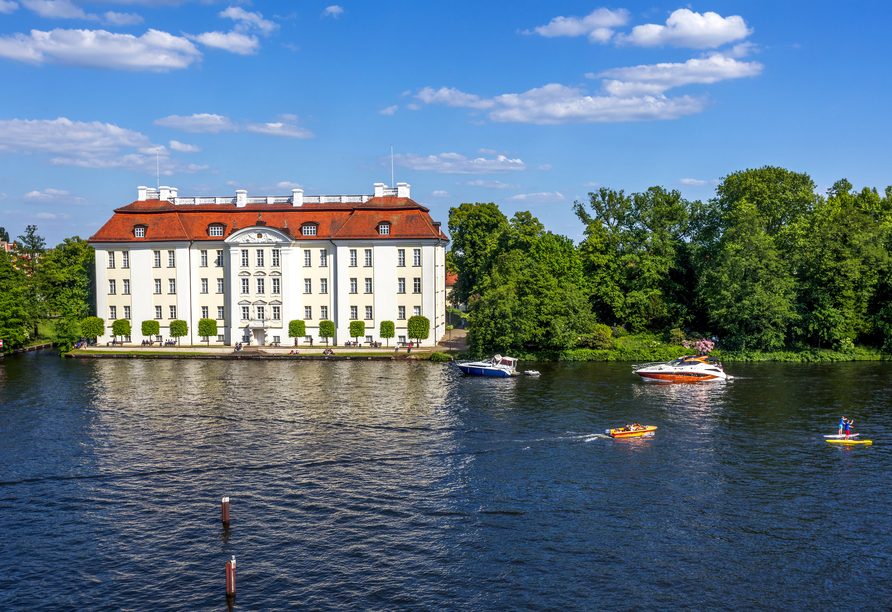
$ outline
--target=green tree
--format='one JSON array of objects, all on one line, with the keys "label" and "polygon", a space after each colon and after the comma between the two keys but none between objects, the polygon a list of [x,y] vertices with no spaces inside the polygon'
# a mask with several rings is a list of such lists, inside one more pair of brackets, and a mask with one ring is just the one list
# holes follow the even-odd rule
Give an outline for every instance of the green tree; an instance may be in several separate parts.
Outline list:
[{"label": "green tree", "polygon": [[0,241],[1,241],[9,243],[10,239],[9,234],[5,228],[4,227],[0,227]]},{"label": "green tree", "polygon": [[160,334],[160,323],[156,320],[146,320],[141,322],[141,332],[144,337],[152,338]]},{"label": "green tree", "polygon": [[29,225],[26,228],[25,234],[18,237],[18,246],[16,251],[21,263],[22,268],[29,277],[34,278],[40,265],[40,262],[46,247],[46,243],[44,239],[37,234],[37,226]]},{"label": "green tree", "polygon": [[105,323],[103,319],[98,317],[87,317],[81,321],[81,333],[86,338],[95,340],[99,337],[105,334]]},{"label": "green tree", "polygon": [[349,329],[350,336],[355,338],[353,339],[358,342],[358,337],[365,335],[365,325],[364,321],[355,320],[350,322]]},{"label": "green tree", "polygon": [[54,323],[54,329],[56,336],[56,342],[62,353],[70,351],[80,335],[80,326],[77,319],[70,317],[58,317]]},{"label": "green tree", "polygon": [[388,348],[389,346],[389,339],[393,338],[395,334],[395,325],[393,321],[381,321],[379,328],[379,337],[386,339]]},{"label": "green tree", "polygon": [[335,334],[335,326],[333,322],[329,320],[320,321],[319,328],[319,333],[320,337],[324,338],[327,346],[329,342],[329,338],[333,338]]},{"label": "green tree", "polygon": [[123,341],[123,337],[131,336],[131,325],[129,320],[123,319],[119,319],[114,321],[112,325],[112,329],[113,337],[122,336],[122,343]]},{"label": "green tree", "polygon": [[419,315],[415,315],[410,317],[407,324],[408,334],[409,338],[414,339],[418,341],[425,340],[429,337],[430,331],[430,321],[426,317]]},{"label": "green tree", "polygon": [[458,275],[458,280],[452,291],[451,298],[455,304],[466,303],[480,282],[487,276],[497,253],[502,236],[509,226],[507,218],[494,203],[464,203],[449,210],[449,228],[452,240],[451,254],[448,259],[449,263]]},{"label": "green tree", "polygon": [[183,337],[188,335],[188,325],[186,321],[182,320],[173,320],[170,324],[170,330],[169,332],[171,337],[177,338],[177,343],[179,346],[179,338]]},{"label": "green tree", "polygon": [[36,276],[46,309],[61,317],[80,319],[95,311],[95,253],[93,247],[86,241],[76,236],[66,239],[54,248],[44,253]]},{"label": "green tree", "polygon": [[26,280],[21,271],[14,266],[12,257],[0,249],[0,337],[4,342],[2,351],[8,352],[24,345],[28,342],[31,318],[26,306]]},{"label": "green tree", "polygon": [[207,345],[209,347],[210,337],[216,337],[218,334],[217,320],[206,318],[198,320],[198,335],[206,338]]},{"label": "green tree", "polygon": [[305,337],[306,335],[306,325],[304,320],[290,320],[288,327],[288,335],[295,339],[294,345],[298,346],[298,338]]}]

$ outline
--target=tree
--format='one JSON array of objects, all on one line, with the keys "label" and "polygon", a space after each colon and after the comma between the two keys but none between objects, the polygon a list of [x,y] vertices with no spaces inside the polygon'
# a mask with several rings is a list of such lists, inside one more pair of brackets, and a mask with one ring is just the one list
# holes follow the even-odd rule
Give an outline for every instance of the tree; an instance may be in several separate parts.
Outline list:
[{"label": "tree", "polygon": [[25,278],[21,271],[13,265],[12,257],[0,249],[0,339],[4,340],[3,352],[7,352],[25,345],[28,341],[31,318],[26,306],[25,287]]},{"label": "tree", "polygon": [[76,237],[66,239],[54,248],[44,253],[36,276],[40,292],[47,310],[61,317],[80,319],[87,316],[95,310],[95,253],[93,248],[87,241]]},{"label": "tree", "polygon": [[186,321],[182,320],[173,320],[170,324],[170,330],[169,332],[171,337],[177,338],[177,343],[179,346],[179,338],[188,335],[188,325]]},{"label": "tree", "polygon": [[6,242],[9,243],[10,239],[9,235],[7,231],[4,227],[0,227],[0,241]]},{"label": "tree", "polygon": [[358,342],[358,337],[365,335],[365,325],[364,321],[355,320],[350,322],[349,329],[350,336],[355,338],[353,339]]},{"label": "tree", "polygon": [[151,338],[160,334],[160,323],[156,320],[146,320],[141,322],[141,332],[143,336]]},{"label": "tree", "polygon": [[218,335],[218,329],[216,320],[207,318],[198,320],[198,332],[199,336],[207,338],[206,342],[209,347],[210,337]]},{"label": "tree", "polygon": [[425,340],[429,337],[430,331],[430,321],[426,317],[419,315],[415,315],[410,317],[407,325],[409,338],[419,341],[419,346],[421,340]]},{"label": "tree", "polygon": [[41,258],[44,252],[46,245],[45,240],[37,234],[37,226],[29,225],[26,228],[25,234],[18,237],[19,244],[16,252],[19,257],[23,268],[27,276],[34,277],[39,267]]},{"label": "tree", "polygon": [[56,342],[61,352],[69,352],[81,333],[79,323],[76,319],[69,317],[59,317],[54,324],[54,330],[56,334]]},{"label": "tree", "polygon": [[383,338],[387,340],[387,345],[389,348],[389,339],[393,338],[395,334],[395,326],[393,321],[381,321],[379,328],[379,337]]},{"label": "tree", "polygon": [[319,328],[319,333],[320,337],[324,338],[326,342],[326,346],[328,346],[329,338],[333,338],[335,334],[335,326],[333,322],[329,320],[320,321]]},{"label": "tree", "polygon": [[87,317],[81,321],[81,333],[86,338],[95,340],[99,337],[105,334],[105,323],[103,319],[98,317]]},{"label": "tree", "polygon": [[129,320],[124,319],[120,319],[113,322],[112,329],[113,337],[122,336],[122,343],[123,341],[123,337],[131,336],[131,325]]},{"label": "tree", "polygon": [[294,338],[295,347],[298,343],[298,338],[306,336],[306,325],[304,320],[290,320],[288,327],[288,336]]},{"label": "tree", "polygon": [[467,302],[470,296],[475,292],[478,285],[488,273],[499,248],[499,244],[503,234],[509,227],[508,219],[494,203],[482,204],[463,203],[459,207],[449,209],[449,228],[452,239],[452,247],[449,263],[458,275],[458,279],[450,297],[456,304]]}]

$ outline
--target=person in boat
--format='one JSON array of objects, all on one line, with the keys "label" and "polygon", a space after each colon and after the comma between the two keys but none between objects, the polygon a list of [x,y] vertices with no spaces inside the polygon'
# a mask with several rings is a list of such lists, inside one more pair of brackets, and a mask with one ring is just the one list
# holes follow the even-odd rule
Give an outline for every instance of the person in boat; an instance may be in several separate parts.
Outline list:
[{"label": "person in boat", "polygon": [[847,419],[845,425],[845,439],[848,440],[851,432],[851,427],[853,424],[853,419]]},{"label": "person in boat", "polygon": [[846,419],[844,416],[840,416],[838,436],[842,436],[843,435],[845,427]]}]

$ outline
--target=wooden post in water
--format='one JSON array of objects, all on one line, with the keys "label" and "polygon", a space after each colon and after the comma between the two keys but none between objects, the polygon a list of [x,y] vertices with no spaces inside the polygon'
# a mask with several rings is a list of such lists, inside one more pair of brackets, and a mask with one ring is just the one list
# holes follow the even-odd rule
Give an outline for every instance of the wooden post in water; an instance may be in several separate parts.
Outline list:
[{"label": "wooden post in water", "polygon": [[226,583],[226,594],[227,600],[234,599],[236,594],[235,579],[236,560],[234,554],[229,562],[228,560],[225,567]]},{"label": "wooden post in water", "polygon": [[222,521],[224,528],[228,529],[230,524],[229,507],[230,497],[222,497]]}]

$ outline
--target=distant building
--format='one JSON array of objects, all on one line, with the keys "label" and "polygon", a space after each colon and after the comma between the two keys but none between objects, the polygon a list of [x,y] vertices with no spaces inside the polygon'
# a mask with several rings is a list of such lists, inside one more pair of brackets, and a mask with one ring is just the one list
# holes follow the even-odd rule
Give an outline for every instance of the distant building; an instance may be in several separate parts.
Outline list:
[{"label": "distant building", "polygon": [[242,189],[233,197],[179,197],[176,188],[162,187],[158,190],[138,187],[138,200],[114,211],[114,215],[90,240],[96,251],[97,315],[107,320],[109,334],[99,341],[110,340],[110,325],[117,319],[130,319],[135,337],[139,338],[142,320],[159,320],[162,338],[168,338],[170,320],[186,320],[190,335],[181,341],[195,344],[206,341],[198,336],[198,320],[208,317],[217,321],[219,336],[209,339],[212,345],[229,345],[243,340],[264,346],[273,343],[289,344],[288,321],[300,318],[306,322],[307,336],[298,340],[320,344],[319,321],[328,320],[335,322],[335,344],[350,340],[349,325],[351,320],[363,320],[366,328],[365,341],[379,340],[380,321],[394,321],[397,341],[407,341],[407,320],[415,314],[425,315],[432,323],[427,345],[434,345],[445,334],[445,248],[449,240],[427,209],[409,198],[410,186],[403,182],[393,189],[376,182],[374,195],[305,196],[300,188],[285,196],[250,196]]}]

